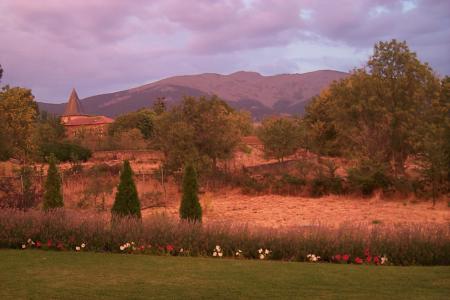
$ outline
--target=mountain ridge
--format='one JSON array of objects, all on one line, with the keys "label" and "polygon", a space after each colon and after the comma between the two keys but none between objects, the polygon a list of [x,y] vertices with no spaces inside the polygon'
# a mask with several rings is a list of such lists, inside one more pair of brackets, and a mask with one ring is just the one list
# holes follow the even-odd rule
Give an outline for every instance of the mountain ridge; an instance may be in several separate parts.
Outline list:
[{"label": "mountain ridge", "polygon": [[[208,96],[215,95],[228,102],[232,107],[250,111],[256,120],[272,114],[301,114],[310,99],[318,94],[332,82],[346,77],[349,73],[331,70],[319,70],[305,73],[283,74],[265,76],[257,72],[247,71],[239,71],[226,75],[214,73],[205,73],[193,75],[180,75],[166,78],[136,87],[125,90],[91,96],[81,100],[86,113],[114,117],[120,114],[151,106],[158,97],[165,97],[168,105],[171,106],[179,102],[185,96]],[[56,114],[63,114],[65,103],[57,104],[38,102],[40,109]]]}]

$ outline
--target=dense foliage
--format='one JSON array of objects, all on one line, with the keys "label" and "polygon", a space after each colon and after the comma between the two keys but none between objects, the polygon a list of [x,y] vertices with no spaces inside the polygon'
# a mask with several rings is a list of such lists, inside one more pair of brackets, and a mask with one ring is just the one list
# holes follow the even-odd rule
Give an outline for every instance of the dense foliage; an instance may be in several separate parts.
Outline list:
[{"label": "dense foliage", "polygon": [[80,161],[87,161],[91,157],[92,153],[89,149],[74,143],[68,141],[62,142],[57,142],[53,141],[48,143],[42,144],[40,146],[40,157],[46,160],[52,153],[60,162],[73,161],[71,162]]},{"label": "dense foliage", "polygon": [[38,115],[38,108],[30,89],[17,87],[11,88],[5,85],[0,92],[0,123],[2,128],[0,132],[0,160],[6,160],[13,156],[20,159],[25,159],[30,157],[35,149],[35,145],[33,141],[34,124]]},{"label": "dense foliage", "polygon": [[283,161],[285,157],[294,154],[302,145],[302,133],[299,120],[288,118],[267,118],[262,123],[261,127],[258,128],[257,135],[264,145],[264,153],[267,158],[274,158],[281,162]]},{"label": "dense foliage", "polygon": [[236,112],[225,102],[214,96],[209,99],[205,97],[186,97],[180,105],[176,106],[169,111],[162,112],[156,119],[156,135],[155,142],[158,148],[164,153],[166,165],[169,170],[180,170],[185,162],[189,161],[194,163],[197,170],[204,170],[210,168],[216,168],[219,160],[225,160],[231,158],[241,141],[241,137],[251,129],[250,120],[248,114]]}]

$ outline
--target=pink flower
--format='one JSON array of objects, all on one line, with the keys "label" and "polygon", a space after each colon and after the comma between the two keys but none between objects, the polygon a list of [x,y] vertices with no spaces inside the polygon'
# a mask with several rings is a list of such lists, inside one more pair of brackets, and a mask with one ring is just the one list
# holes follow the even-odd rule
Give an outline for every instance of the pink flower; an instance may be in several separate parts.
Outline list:
[{"label": "pink flower", "polygon": [[53,241],[49,240],[47,242],[47,247],[51,247],[52,246],[52,242]]},{"label": "pink flower", "polygon": [[60,250],[64,249],[64,245],[60,242],[58,242],[56,247]]},{"label": "pink flower", "polygon": [[335,259],[333,260],[340,261],[341,260],[341,256],[342,255],[338,254],[333,257]]},{"label": "pink flower", "polygon": [[348,254],[346,254],[342,256],[342,260],[344,260],[345,262],[349,262],[348,261],[350,257]]},{"label": "pink flower", "polygon": [[378,256],[375,256],[373,259],[373,261],[375,264],[379,264],[380,260]]},{"label": "pink flower", "polygon": [[41,246],[41,242],[40,241],[36,241],[35,246],[35,247],[40,248]]},{"label": "pink flower", "polygon": [[370,256],[370,252],[369,248],[367,248],[364,250],[364,254],[366,257]]},{"label": "pink flower", "polygon": [[357,257],[355,259],[355,263],[358,264],[362,264],[363,262],[363,260],[361,258]]},{"label": "pink flower", "polygon": [[369,255],[368,257],[367,255],[366,262],[369,263],[372,261],[372,257]]},{"label": "pink flower", "polygon": [[143,251],[145,250],[145,246],[143,244],[141,247],[140,245],[140,250]]},{"label": "pink flower", "polygon": [[174,250],[174,246],[169,244],[169,245],[166,246],[166,250],[169,252],[173,251]]}]

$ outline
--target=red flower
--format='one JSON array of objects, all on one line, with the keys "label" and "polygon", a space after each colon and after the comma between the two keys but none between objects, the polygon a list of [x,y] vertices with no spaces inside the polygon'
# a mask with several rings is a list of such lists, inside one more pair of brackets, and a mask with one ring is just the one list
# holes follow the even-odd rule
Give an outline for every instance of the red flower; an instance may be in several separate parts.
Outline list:
[{"label": "red flower", "polygon": [[363,260],[361,258],[357,257],[355,259],[355,263],[358,264],[362,264],[363,262]]},{"label": "red flower", "polygon": [[349,259],[351,257],[347,254],[346,254],[342,256],[342,261],[343,259],[346,263]]},{"label": "red flower", "polygon": [[58,242],[56,247],[60,250],[64,249],[64,245],[60,242]]},{"label": "red flower", "polygon": [[334,256],[334,260],[339,261],[341,260],[341,256],[342,255],[338,254]]},{"label": "red flower", "polygon": [[369,255],[368,257],[367,255],[366,262],[369,263],[372,261],[372,257]]},{"label": "red flower", "polygon": [[368,248],[367,247],[364,251],[364,255],[367,257],[370,256],[370,249]]},{"label": "red flower", "polygon": [[49,240],[47,242],[47,247],[51,247],[52,246],[52,242],[53,241]]},{"label": "red flower", "polygon": [[140,250],[143,251],[145,250],[145,246],[143,244],[141,247],[140,245]]},{"label": "red flower", "polygon": [[41,246],[41,242],[40,241],[36,241],[35,246],[35,247],[40,248]]},{"label": "red flower", "polygon": [[373,259],[373,261],[375,264],[379,264],[380,260],[378,256],[375,256]]},{"label": "red flower", "polygon": [[169,252],[173,251],[174,250],[174,246],[169,244],[169,245],[166,246],[166,250]]}]

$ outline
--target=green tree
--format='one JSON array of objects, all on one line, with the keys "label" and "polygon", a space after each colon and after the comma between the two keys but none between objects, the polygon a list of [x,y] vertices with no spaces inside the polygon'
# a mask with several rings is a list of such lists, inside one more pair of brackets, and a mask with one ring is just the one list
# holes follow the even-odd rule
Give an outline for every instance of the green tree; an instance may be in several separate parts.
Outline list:
[{"label": "green tree", "polygon": [[215,96],[209,98],[203,97],[196,98],[194,97],[185,97],[182,103],[171,110],[163,113],[156,118],[156,130],[155,141],[157,146],[165,155],[166,164],[173,170],[180,170],[184,162],[189,161],[193,162],[196,166],[198,170],[204,170],[210,167],[216,170],[218,161],[230,159],[238,145],[240,144],[242,135],[248,130],[250,121],[248,115],[235,111],[227,104]]},{"label": "green tree", "polygon": [[198,191],[197,174],[194,167],[189,163],[185,168],[183,179],[182,194],[182,198],[180,206],[180,218],[183,219],[194,222],[202,222],[202,209],[199,200],[198,195]]},{"label": "green tree", "polygon": [[450,77],[446,77],[441,81],[440,97],[431,105],[426,113],[426,120],[417,128],[418,134],[417,152],[423,180],[431,187],[431,194],[434,205],[439,194],[448,192],[450,176],[450,84]]},{"label": "green tree", "polygon": [[13,157],[24,160],[31,156],[35,149],[35,145],[33,142],[33,133],[38,111],[37,105],[31,92],[31,90],[18,87],[11,88],[5,85],[0,92],[0,123],[2,127],[0,138],[0,158],[5,159]]},{"label": "green tree", "polygon": [[145,139],[149,139],[153,136],[154,128],[154,121],[155,113],[148,109],[140,109],[140,110],[121,115],[109,126],[109,135],[113,136],[119,133],[127,131],[134,129],[139,129],[144,137]]},{"label": "green tree", "polygon": [[284,158],[295,153],[301,145],[300,127],[299,126],[298,121],[292,118],[282,117],[284,118],[268,118],[262,121],[262,126],[256,131],[259,138],[263,143],[265,156],[269,158],[275,158],[280,162],[284,161]]},{"label": "green tree", "polygon": [[129,161],[125,159],[123,166],[122,172],[120,178],[120,182],[118,186],[114,204],[112,208],[112,213],[114,217],[124,217],[128,216],[132,217],[141,218],[141,207],[140,202],[137,191],[136,186],[133,179],[133,172],[130,165]]},{"label": "green tree", "polygon": [[[308,123],[311,129],[316,123],[315,118],[325,122],[328,117],[329,123],[337,135],[328,140],[340,144],[346,154],[360,161],[372,160],[375,165],[385,164],[393,173],[396,178],[404,175],[405,162],[409,155],[414,154],[417,141],[417,130],[425,120],[430,106],[435,100],[439,93],[439,81],[429,66],[419,61],[415,53],[411,52],[406,43],[394,40],[386,42],[380,42],[375,45],[373,54],[364,68],[353,71],[348,78],[332,84],[327,92],[316,98],[310,106],[317,106],[317,102],[325,104],[325,120],[317,118],[317,113],[311,117],[308,110],[305,120],[314,120]],[[322,124],[325,128],[330,125]]]},{"label": "green tree", "polygon": [[47,178],[45,183],[45,187],[43,207],[44,210],[49,210],[62,207],[64,206],[62,190],[61,189],[62,182],[56,163],[56,158],[52,154],[49,160],[49,167],[47,173]]}]

